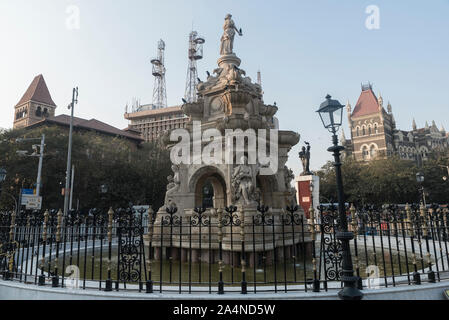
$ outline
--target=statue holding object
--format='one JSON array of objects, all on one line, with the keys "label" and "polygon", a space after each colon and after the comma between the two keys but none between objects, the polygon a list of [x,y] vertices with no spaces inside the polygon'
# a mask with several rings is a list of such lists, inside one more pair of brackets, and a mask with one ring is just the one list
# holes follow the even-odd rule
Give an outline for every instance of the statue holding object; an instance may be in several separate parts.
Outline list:
[{"label": "statue holding object", "polygon": [[302,148],[302,150],[303,151],[299,152],[299,157],[301,160],[303,168],[303,173],[302,171],[301,176],[313,175],[312,174],[310,171],[310,150],[311,148],[309,143],[307,142],[304,143],[307,145],[307,149],[304,145]]}]

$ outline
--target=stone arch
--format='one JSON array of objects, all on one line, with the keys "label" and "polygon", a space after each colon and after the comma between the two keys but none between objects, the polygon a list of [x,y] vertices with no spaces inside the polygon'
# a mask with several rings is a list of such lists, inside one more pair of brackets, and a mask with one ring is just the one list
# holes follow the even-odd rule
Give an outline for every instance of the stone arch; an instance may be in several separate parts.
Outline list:
[{"label": "stone arch", "polygon": [[378,154],[378,148],[377,144],[373,143],[371,143],[369,150],[369,157],[372,159],[376,158]]},{"label": "stone arch", "polygon": [[216,208],[222,208],[227,206],[227,193],[228,189],[225,180],[224,175],[221,170],[216,167],[211,166],[207,166],[199,169],[193,174],[189,181],[189,192],[194,193],[195,195],[195,206],[202,206],[203,202],[203,188],[206,184],[210,184],[212,186],[214,195],[213,200],[213,206]]},{"label": "stone arch", "polygon": [[369,146],[367,144],[363,144],[361,147],[362,158],[363,160],[367,160],[369,157]]}]

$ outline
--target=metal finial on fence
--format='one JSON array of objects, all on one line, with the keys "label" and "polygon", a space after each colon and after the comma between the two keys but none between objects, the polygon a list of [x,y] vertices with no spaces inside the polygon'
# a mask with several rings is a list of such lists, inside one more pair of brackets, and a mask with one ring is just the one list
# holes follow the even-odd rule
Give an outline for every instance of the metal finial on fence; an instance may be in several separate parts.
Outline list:
[{"label": "metal finial on fence", "polygon": [[[435,273],[432,269],[432,263],[430,250],[429,241],[429,235],[428,237],[429,231],[428,232],[429,226],[429,224],[426,207],[421,202],[420,209],[420,215],[422,226],[422,231],[424,240],[425,238],[426,244],[426,252],[427,266],[429,270],[427,274],[428,276],[428,281],[431,283],[435,283],[436,281],[435,277]],[[432,207],[430,210],[434,211],[433,210]]]},{"label": "metal finial on fence", "polygon": [[113,220],[114,212],[112,208],[113,207],[111,207],[108,212],[108,252],[107,269],[108,277],[105,284],[105,291],[108,292],[112,291],[111,267],[112,253],[112,236]]},{"label": "metal finial on fence", "polygon": [[410,204],[406,204],[406,213],[407,217],[406,226],[408,225],[412,251],[412,263],[414,267],[413,278],[413,282],[418,285],[422,283],[421,282],[420,273],[418,272],[417,263],[417,259],[415,249],[414,236],[415,238],[415,224],[412,218],[411,213],[411,209],[409,205]]},{"label": "metal finial on fence", "polygon": [[55,264],[54,273],[52,277],[52,287],[58,287],[59,285],[58,267],[59,257],[59,246],[61,238],[61,231],[63,219],[63,213],[61,209],[60,209],[57,214],[57,219],[56,240],[56,249]]},{"label": "metal finial on fence", "polygon": [[10,244],[8,247],[8,251],[7,255],[8,259],[8,269],[5,274],[5,280],[9,280],[14,277],[13,276],[14,259],[16,247],[15,238],[16,215],[16,213],[14,210],[11,215],[11,219],[9,235],[9,240]]},{"label": "metal finial on fence", "polygon": [[240,209],[240,218],[241,222],[240,226],[241,230],[240,232],[241,238],[241,270],[242,274],[241,291],[242,294],[247,294],[247,290],[246,271],[246,262],[245,241],[245,211],[242,206]]},{"label": "metal finial on fence", "polygon": [[38,284],[41,286],[45,285],[45,277],[44,273],[45,261],[45,255],[47,239],[48,220],[49,216],[49,210],[46,210],[44,214],[43,229],[42,237],[43,241],[43,245],[41,261],[40,267],[41,269],[41,275],[40,273]]},{"label": "metal finial on fence", "polygon": [[146,293],[153,293],[152,269],[152,251],[153,231],[153,220],[154,212],[151,206],[148,211],[149,215],[148,236],[149,245],[149,249],[147,265],[148,269],[148,279],[146,283]]},{"label": "metal finial on fence", "polygon": [[223,270],[223,250],[222,248],[223,234],[222,230],[223,226],[223,220],[222,213],[223,215],[223,210],[224,209],[220,208],[217,210],[218,216],[218,228],[219,252],[219,263],[218,261],[219,267],[219,275],[218,290],[218,294],[224,294]]}]

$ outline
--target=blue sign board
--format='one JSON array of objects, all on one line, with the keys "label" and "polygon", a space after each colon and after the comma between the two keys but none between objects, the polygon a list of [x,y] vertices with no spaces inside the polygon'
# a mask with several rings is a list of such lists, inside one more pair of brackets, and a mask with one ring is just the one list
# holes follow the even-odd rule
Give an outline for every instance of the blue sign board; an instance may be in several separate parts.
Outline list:
[{"label": "blue sign board", "polygon": [[35,194],[35,190],[33,189],[22,189],[22,195],[33,195]]}]

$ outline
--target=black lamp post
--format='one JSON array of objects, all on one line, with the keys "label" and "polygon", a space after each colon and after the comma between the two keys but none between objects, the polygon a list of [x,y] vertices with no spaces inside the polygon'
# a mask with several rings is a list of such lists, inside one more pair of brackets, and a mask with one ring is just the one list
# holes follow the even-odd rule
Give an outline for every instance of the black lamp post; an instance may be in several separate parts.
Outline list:
[{"label": "black lamp post", "polygon": [[336,237],[341,241],[343,254],[342,267],[342,280],[344,284],[343,288],[338,294],[341,300],[360,300],[363,296],[362,292],[357,287],[358,277],[354,276],[354,273],[350,248],[349,243],[354,237],[353,233],[348,231],[348,223],[346,215],[344,198],[340,156],[341,151],[346,148],[338,145],[338,141],[337,132],[342,123],[343,106],[336,100],[332,100],[330,95],[326,95],[326,101],[321,104],[318,112],[325,128],[329,130],[333,136],[333,146],[327,149],[329,152],[333,152],[335,163],[337,188],[340,225]]},{"label": "black lamp post", "polygon": [[104,184],[100,186],[100,190],[101,198],[104,203],[104,207],[107,208],[109,204],[107,203],[106,199],[106,195],[108,192],[108,186],[105,184]]},{"label": "black lamp post", "polygon": [[420,195],[421,197],[421,201],[425,208],[426,206],[425,195],[425,191],[423,185],[423,183],[425,179],[424,175],[422,172],[418,172],[416,175],[416,180],[418,183],[420,187],[419,188]]}]

